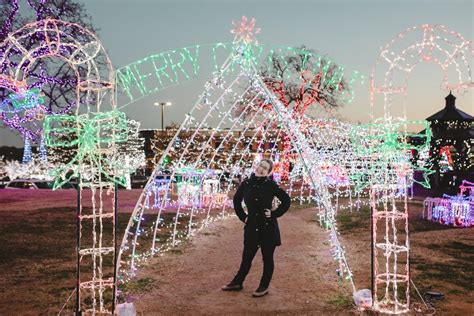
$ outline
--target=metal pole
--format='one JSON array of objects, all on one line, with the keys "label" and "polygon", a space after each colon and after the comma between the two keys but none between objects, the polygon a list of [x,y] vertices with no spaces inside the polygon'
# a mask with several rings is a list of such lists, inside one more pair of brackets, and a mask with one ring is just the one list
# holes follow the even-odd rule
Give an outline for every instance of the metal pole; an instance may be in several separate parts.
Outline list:
[{"label": "metal pole", "polygon": [[80,239],[81,231],[81,218],[80,220],[81,212],[81,180],[79,174],[78,178],[77,197],[76,224],[76,253],[77,257],[76,268],[76,310],[75,315],[81,315],[80,292],[80,257],[81,237]]},{"label": "metal pole", "polygon": [[118,185],[119,184],[115,183],[115,189],[114,187],[115,192],[114,199],[114,220],[113,227],[114,233],[113,231],[114,237],[114,265],[113,284],[113,288],[112,309],[112,315],[115,315],[117,284],[117,237],[118,215],[118,207],[117,209],[118,202],[117,204],[118,198]]},{"label": "metal pole", "polygon": [[160,103],[161,107],[161,130],[164,131],[164,103],[162,103],[164,102]]},{"label": "metal pole", "polygon": [[406,290],[408,294],[407,297],[407,307],[409,310],[410,306],[410,294],[409,296],[410,290],[410,284],[411,276],[410,272],[411,268],[410,261],[410,250],[409,252],[410,246],[410,232],[409,225],[410,223],[408,213],[407,196],[405,196],[405,209],[407,214],[406,221],[406,231],[407,235],[406,239],[407,255],[407,269],[408,269],[407,273],[408,277],[407,282],[407,290]]},{"label": "metal pole", "polygon": [[[373,220],[374,214],[374,205],[372,205],[372,201],[371,200],[370,207],[370,215],[371,226],[370,224],[371,232],[371,284],[372,302],[372,306],[374,306],[375,298],[376,293],[374,293],[374,284],[375,280],[374,275],[374,227],[374,218]],[[372,188],[370,199],[375,199],[374,192]]]}]

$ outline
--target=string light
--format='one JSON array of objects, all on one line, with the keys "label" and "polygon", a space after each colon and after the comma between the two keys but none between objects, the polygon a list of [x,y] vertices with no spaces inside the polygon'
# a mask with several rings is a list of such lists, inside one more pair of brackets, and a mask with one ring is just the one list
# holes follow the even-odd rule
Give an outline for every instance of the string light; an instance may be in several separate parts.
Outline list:
[{"label": "string light", "polygon": [[[77,147],[78,154],[73,163],[57,166],[53,172],[56,176],[55,185],[57,187],[71,179],[66,170],[72,170],[74,174],[81,176],[79,182],[80,199],[78,217],[80,224],[80,241],[83,236],[83,229],[85,222],[92,222],[92,242],[86,246],[78,243],[78,275],[89,280],[78,279],[77,297],[79,305],[79,311],[104,313],[110,311],[105,301],[106,291],[114,291],[115,284],[113,276],[109,277],[106,261],[107,256],[115,256],[114,238],[115,234],[114,203],[104,203],[115,197],[115,166],[101,165],[102,160],[93,158],[103,155],[113,159],[115,152],[115,125],[109,121],[120,120],[121,116],[114,111],[115,106],[112,65],[96,36],[77,24],[51,19],[47,19],[27,24],[15,32],[8,34],[0,45],[0,87],[12,92],[1,108],[1,118],[6,124],[20,132],[27,140],[35,140],[43,131],[43,120],[47,121],[45,135],[45,143],[50,146],[68,146]],[[53,84],[62,85],[71,84],[60,79],[32,73],[32,65],[44,58],[58,59],[71,67],[75,76],[73,80],[77,99],[73,102],[56,111],[44,106],[44,100],[41,91],[43,86]],[[84,190],[91,191],[92,212],[86,215],[83,205]],[[41,5],[37,12],[38,16],[47,16],[49,9]],[[90,261],[89,275],[80,273]],[[93,124],[103,124],[111,130],[105,130]],[[104,225],[107,221],[111,222],[110,228],[104,229]],[[60,125],[48,130],[48,126],[54,123]],[[71,34],[80,34],[82,38],[74,38]],[[69,142],[60,136],[71,136]],[[62,113],[76,112],[71,117]],[[105,133],[98,136],[91,131]],[[100,105],[109,97],[110,102]],[[85,139],[84,135],[92,136],[90,140]],[[111,110],[110,114],[99,112]],[[123,135],[122,131],[118,130],[117,135]],[[92,160],[83,161],[84,156]],[[105,107],[109,103],[111,108]],[[40,67],[40,71],[46,71]]]},{"label": "string light", "polygon": [[41,113],[43,113],[45,109],[43,105],[44,101],[38,88],[27,90],[25,81],[17,81],[7,76],[0,75],[0,88],[6,89],[8,91],[13,91],[0,104],[0,120],[2,120],[5,125],[16,130],[21,134],[23,138],[27,138],[34,141],[38,135],[38,124],[37,120],[41,118]]},{"label": "string light", "polygon": [[[108,112],[88,114],[78,116],[68,115],[59,115],[49,116],[45,119],[44,128],[46,137],[45,141],[48,147],[58,147],[73,148],[77,145],[78,149],[75,157],[63,167],[55,170],[55,182],[54,187],[60,187],[65,183],[80,175],[84,180],[93,181],[96,174],[95,172],[88,172],[88,167],[93,168],[98,168],[100,173],[112,183],[117,183],[125,186],[125,178],[117,176],[117,173],[110,172],[118,167],[118,161],[115,156],[109,157],[105,156],[104,153],[111,153],[109,148],[103,149],[103,147],[108,145],[127,141],[128,137],[128,130],[127,121],[123,112],[113,111]],[[73,128],[69,127],[73,121],[77,125]]]},{"label": "string light", "polygon": [[[370,102],[372,106],[379,102],[376,97],[383,96],[384,117],[377,122],[386,126],[385,129],[392,131],[397,123],[405,135],[407,133],[406,108],[406,97],[408,89],[408,78],[410,74],[420,62],[432,62],[440,67],[443,73],[442,88],[462,92],[474,86],[469,62],[472,58],[472,44],[459,34],[439,25],[424,25],[408,28],[397,36],[380,50],[380,54],[370,79]],[[374,268],[372,277],[374,290],[373,297],[373,306],[375,310],[383,313],[396,314],[409,312],[410,303],[409,245],[407,191],[397,193],[399,186],[395,181],[394,168],[414,148],[404,144],[399,152],[393,151],[380,155],[374,152],[370,160],[384,166],[382,176],[370,186],[371,193],[373,245],[372,243]],[[402,106],[403,114],[401,120],[391,117],[391,109],[393,105]],[[374,136],[379,134],[379,127],[372,128]],[[402,135],[399,142],[405,144],[408,139]],[[403,200],[402,206],[396,204],[397,197]],[[449,78],[450,73],[456,74],[456,78]],[[409,178],[402,181],[409,184]],[[409,41],[415,37],[415,42]]]},{"label": "string light", "polygon": [[244,45],[248,45],[254,42],[258,45],[258,41],[255,40],[255,35],[259,34],[261,30],[260,28],[256,28],[256,21],[254,17],[248,20],[246,16],[242,16],[241,20],[237,22],[233,21],[234,29],[231,30],[231,33],[235,35],[233,43],[238,44],[243,43]]},{"label": "string light", "polygon": [[455,196],[444,195],[444,197],[440,198],[427,197],[423,203],[423,218],[443,224],[447,225],[451,225],[455,227],[469,227],[474,225],[474,183],[464,180],[463,180],[459,188],[459,194]]},{"label": "string light", "polygon": [[[336,218],[339,197],[362,192],[364,188],[370,188],[370,200],[374,212],[375,286],[375,309],[388,313],[401,313],[409,310],[409,274],[398,272],[398,257],[405,255],[408,266],[409,243],[407,235],[404,244],[399,244],[394,220],[405,220],[405,234],[409,234],[405,188],[414,182],[413,171],[418,170],[427,171],[426,147],[431,135],[427,133],[421,145],[406,145],[408,121],[394,119],[388,115],[393,95],[406,93],[406,85],[394,87],[390,76],[398,69],[409,73],[414,68],[413,57],[436,62],[444,69],[451,65],[466,64],[465,45],[454,45],[457,52],[445,60],[434,57],[431,50],[440,48],[432,34],[438,27],[422,26],[423,42],[411,46],[399,53],[391,51],[391,43],[381,50],[381,60],[389,65],[387,85],[376,86],[374,74],[371,80],[371,97],[372,105],[376,94],[384,94],[385,118],[365,126],[349,127],[330,120],[313,120],[303,117],[308,105],[319,100],[316,94],[310,94],[291,109],[282,101],[278,86],[272,87],[259,76],[256,62],[264,52],[253,36],[259,32],[253,19],[242,18],[232,31],[236,36],[232,44],[221,43],[210,45],[216,71],[161,158],[135,208],[125,231],[115,267],[122,282],[128,281],[143,263],[153,255],[162,254],[216,220],[229,217],[231,203],[228,198],[234,177],[248,175],[254,161],[266,156],[275,158],[279,181],[291,191],[300,182],[300,201],[305,197],[317,204],[320,221],[328,229],[333,258],[338,262],[337,274],[348,279],[355,293],[356,288],[343,245],[339,242]],[[92,280],[78,280],[79,289],[89,291],[92,303],[91,312],[108,312],[104,302],[104,290],[115,285],[114,279],[104,276],[103,257],[114,253],[114,247],[104,245],[103,220],[112,219],[112,234],[115,234],[114,205],[108,212],[103,209],[103,194],[114,196],[115,183],[125,184],[124,177],[131,172],[130,155],[118,156],[116,144],[125,144],[134,125],[115,107],[114,83],[128,99],[123,106],[178,82],[181,77],[189,79],[199,72],[199,45],[151,56],[113,72],[108,58],[96,36],[74,24],[49,19],[30,24],[7,37],[1,48],[9,52],[0,57],[1,70],[0,86],[13,92],[8,104],[2,105],[2,113],[18,113],[24,110],[24,116],[41,122],[44,115],[30,111],[41,107],[40,84],[50,84],[52,79],[46,79],[38,85],[27,85],[28,77],[18,77],[19,71],[39,58],[62,56],[77,72],[77,92],[82,95],[74,106],[76,115],[47,115],[44,123],[45,143],[51,147],[77,148],[76,156],[67,164],[55,170],[55,186],[59,187],[73,176],[80,176],[80,192],[87,188],[92,192],[92,215],[83,214],[82,203],[78,221],[93,220],[92,248],[78,249],[79,257],[92,256]],[[302,86],[315,85],[324,80],[338,89],[344,69],[329,77],[319,70],[301,75]],[[469,73],[467,79],[458,71],[460,84],[456,87],[446,81],[446,87],[464,89],[473,85]],[[84,42],[67,39],[70,28],[79,28],[88,40]],[[24,49],[21,42],[32,39],[38,42],[39,52],[32,53]],[[464,218],[467,213],[462,200],[452,201],[454,212]],[[384,241],[377,239],[377,219],[386,222]],[[107,78],[98,68],[94,60],[105,57],[107,61]],[[231,50],[231,54],[219,68],[217,51]],[[380,274],[377,250],[384,253],[386,270]],[[398,297],[399,282],[406,285],[406,302],[401,302]],[[412,164],[411,150],[420,151],[419,165]],[[405,199],[404,211],[396,209],[395,200],[401,197]],[[282,152],[277,155],[277,146],[263,148],[265,143],[283,144]],[[101,103],[106,96],[110,98],[111,109],[101,107]],[[154,210],[155,220],[147,221],[146,210]],[[381,299],[377,290],[384,284],[385,295]],[[249,145],[257,142],[257,154],[253,153]],[[95,103],[80,106],[82,100],[94,100]],[[39,131],[23,126],[35,136]],[[322,133],[333,132],[332,137],[321,137]],[[393,269],[389,269],[389,258],[395,261]],[[290,173],[289,161],[296,166]],[[359,77],[355,72],[350,85]],[[223,134],[217,146],[214,141]],[[21,122],[11,126],[19,129]],[[101,233],[96,235],[96,224]]]},{"label": "string light", "polygon": [[39,151],[39,156],[42,161],[47,161],[47,150],[45,144],[44,136],[42,136],[41,139]]},{"label": "string light", "polygon": [[[234,54],[235,43],[215,43],[217,44],[199,45],[181,48],[149,56],[116,70],[115,75],[116,87],[119,93],[121,109],[151,94],[181,83],[183,81],[197,77],[202,69],[206,69],[203,65],[210,64],[212,69],[220,73],[220,77],[227,75],[223,72],[235,72],[238,68],[237,59],[231,60],[231,64],[225,71],[221,69],[221,64],[227,56]],[[251,42],[238,47],[245,48],[246,52],[240,52],[241,57],[250,58],[255,63],[264,63],[273,58],[281,59],[282,64],[285,65],[289,62],[280,56],[305,56],[305,60],[313,59],[317,61],[307,69],[306,75],[293,79],[297,82],[308,84],[315,80],[320,80],[319,84],[327,88],[319,93],[337,93],[340,88],[341,80],[345,78],[349,87],[353,86],[364,81],[364,77],[357,71],[350,72],[343,66],[338,64],[326,57],[304,49],[291,47],[269,47]],[[354,95],[352,89],[343,89],[337,97],[342,101],[348,103],[352,102]],[[274,81],[289,79],[274,77]],[[219,80],[219,76],[215,76],[213,80]],[[319,74],[318,78],[314,77]]]},{"label": "string light", "polygon": [[[234,51],[223,65],[205,85],[204,90],[161,157],[142,194],[127,226],[119,255],[119,279],[126,283],[151,256],[164,253],[212,222],[231,215],[228,195],[233,188],[232,181],[237,175],[246,176],[251,170],[252,162],[264,155],[275,155],[277,151],[276,145],[269,151],[262,148],[266,142],[277,144],[283,139],[289,139],[293,149],[287,153],[299,158],[303,172],[307,173],[312,193],[309,200],[317,201],[323,210],[320,214],[328,229],[334,257],[338,263],[338,275],[347,278],[355,291],[352,275],[345,255],[345,251],[338,238],[335,210],[325,179],[332,178],[334,187],[349,186],[350,176],[337,168],[337,151],[326,150],[325,155],[316,149],[322,141],[308,141],[306,135],[318,135],[319,129],[309,127],[315,122],[309,119],[302,120],[276,98],[259,76],[248,46],[254,43],[247,40],[235,42]],[[282,185],[293,184],[298,176],[293,172],[293,178],[288,177]],[[328,128],[337,124],[320,121],[320,127]],[[349,133],[340,129],[341,134],[349,145]],[[154,210],[157,217],[152,220],[144,216]],[[252,153],[251,147],[256,141],[259,154]],[[239,94],[234,92],[241,86],[248,87]],[[263,99],[270,107],[261,106]],[[279,133],[282,128],[286,133]],[[211,193],[216,198],[210,199]],[[319,161],[325,162],[324,167]],[[164,164],[165,159],[170,163]],[[331,142],[325,139],[326,144]]]},{"label": "string light", "polygon": [[[85,43],[74,39],[67,35],[67,30],[72,33],[82,34],[87,37],[88,33],[83,31],[79,25],[50,19],[46,19],[28,24],[8,35],[0,46],[0,67],[1,71],[0,86],[11,92],[7,99],[3,101],[0,107],[0,117],[7,126],[18,131],[22,136],[34,141],[41,135],[42,123],[45,115],[69,113],[78,107],[80,103],[86,100],[94,100],[94,93],[108,89],[105,82],[100,81],[100,77],[97,73],[95,59],[99,51],[100,45],[95,37],[89,37],[90,42]],[[76,98],[75,102],[63,104],[62,108],[54,109],[50,106],[45,106],[45,97],[41,92],[43,87],[53,84],[64,87],[74,84]],[[70,66],[77,78],[68,80],[47,76],[44,66],[32,67],[37,63],[49,58],[55,59]],[[37,15],[43,15],[48,13],[48,9],[44,6],[38,6]]]},{"label": "string light", "polygon": [[[131,189],[131,182],[130,175],[134,173],[138,169],[145,166],[146,162],[144,147],[145,140],[139,136],[140,123],[133,120],[128,120],[126,121],[128,133],[126,141],[117,142],[116,147],[116,156],[114,156],[112,164],[116,165],[116,176],[121,177],[125,179],[125,185],[127,189]],[[116,131],[120,131],[120,128],[114,127]]]},{"label": "string light", "polygon": [[1,171],[0,172],[7,175],[10,180],[17,179],[35,179],[49,181],[53,180],[53,178],[50,174],[57,168],[59,164],[50,162],[46,160],[43,160],[41,155],[36,154],[32,153],[31,156],[30,161],[26,162],[20,163],[16,161],[7,161],[1,168],[0,166]]},{"label": "string light", "polygon": [[25,137],[24,142],[24,150],[22,162],[24,164],[31,162],[32,158],[32,152],[30,139],[27,137]]}]

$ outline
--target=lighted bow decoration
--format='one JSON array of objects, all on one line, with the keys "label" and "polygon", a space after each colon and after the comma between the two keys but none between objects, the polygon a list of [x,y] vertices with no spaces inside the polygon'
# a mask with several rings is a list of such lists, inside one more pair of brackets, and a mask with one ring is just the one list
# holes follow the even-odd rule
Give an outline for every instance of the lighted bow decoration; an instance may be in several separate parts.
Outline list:
[{"label": "lighted bow decoration", "polygon": [[[18,93],[12,93],[1,103],[0,108],[1,112],[16,112],[25,109],[31,109],[41,104],[44,104],[44,98],[42,94],[41,95],[41,90],[37,88],[34,88],[29,91],[26,91]],[[12,106],[8,107],[8,105],[9,104]]]},{"label": "lighted bow decoration", "polygon": [[[0,87],[10,92],[11,92],[0,104],[0,120],[4,122],[7,125],[19,131],[21,134],[30,139],[35,139],[38,135],[38,129],[31,128],[43,119],[45,111],[44,105],[44,98],[40,89],[39,88],[27,89],[25,81],[17,81],[8,76],[0,75]],[[28,122],[31,126],[26,126]]]},{"label": "lighted bow decoration", "polygon": [[127,141],[128,135],[128,127],[125,113],[117,111],[110,112],[98,113],[91,116],[85,115],[74,116],[68,115],[59,115],[47,116],[44,123],[46,145],[52,147],[63,147],[68,148],[77,147],[77,154],[70,162],[63,167],[54,170],[52,176],[55,178],[54,189],[59,188],[73,178],[79,175],[83,176],[92,168],[99,169],[100,172],[95,174],[101,174],[110,181],[121,185],[125,185],[125,176],[119,177],[114,176],[113,170],[120,168],[114,162],[114,158],[107,155],[113,153],[113,144]]},{"label": "lighted bow decoration", "polygon": [[[368,187],[375,179],[383,177],[384,170],[389,170],[392,179],[396,184],[398,179],[413,175],[414,171],[421,171],[423,176],[423,180],[416,180],[412,176],[410,180],[421,185],[426,188],[430,187],[428,176],[434,172],[426,167],[426,162],[414,163],[411,158],[403,155],[407,152],[411,154],[414,151],[422,152],[429,149],[431,137],[431,130],[428,121],[401,121],[396,123],[386,124],[377,122],[364,125],[359,125],[352,128],[350,133],[352,142],[356,155],[365,158],[361,159],[368,165],[356,170],[352,170],[350,177],[355,183],[358,191]],[[403,131],[404,127],[411,124],[420,124],[425,127],[425,134],[408,133]],[[408,139],[416,139],[418,144],[406,142]],[[369,130],[374,131],[368,135],[365,131]],[[364,157],[372,157],[368,160]]]}]

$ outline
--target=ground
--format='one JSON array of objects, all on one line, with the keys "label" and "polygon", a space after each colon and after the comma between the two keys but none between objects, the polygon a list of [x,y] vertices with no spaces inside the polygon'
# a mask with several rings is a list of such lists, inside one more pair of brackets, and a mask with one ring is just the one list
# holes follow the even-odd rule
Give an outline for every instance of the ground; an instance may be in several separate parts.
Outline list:
[{"label": "ground", "polygon": [[[151,260],[135,279],[121,287],[127,300],[134,302],[138,311],[146,315],[190,314],[226,314],[345,314],[356,312],[352,305],[350,283],[339,281],[336,275],[336,263],[331,257],[327,232],[317,224],[314,207],[294,205],[280,221],[282,244],[275,253],[276,266],[269,295],[258,299],[252,298],[251,293],[256,289],[262,270],[261,255],[257,255],[242,292],[232,293],[220,291],[220,287],[230,281],[238,267],[242,248],[242,225],[235,217],[216,222],[203,230],[194,238],[168,253]],[[59,311],[74,288],[75,266],[75,192],[67,190],[57,192],[43,191],[18,191],[0,190],[0,293],[0,315],[20,314],[24,315],[53,314]],[[437,311],[446,314],[464,315],[473,313],[474,295],[474,230],[447,227],[421,219],[421,204],[413,201],[410,205],[411,259],[412,279],[422,294],[429,290],[445,293],[445,299],[434,304]],[[370,220],[367,207],[358,212],[342,211],[338,217],[342,243],[346,246],[347,255],[358,288],[370,288]],[[119,227],[122,232],[140,192],[120,190],[119,195]],[[73,297],[66,310],[74,306]],[[420,302],[413,291],[412,296],[414,301]]]},{"label": "ground", "polygon": [[242,241],[243,225],[236,217],[216,223],[176,252],[153,260],[148,267],[141,272],[137,279],[153,281],[145,293],[134,297],[139,312],[150,314],[158,311],[163,314],[182,313],[200,311],[204,314],[252,313],[292,313],[297,314],[335,310],[329,301],[338,299],[344,293],[348,293],[348,288],[338,284],[335,268],[327,242],[327,232],[316,225],[314,208],[299,208],[291,211],[281,220],[282,246],[278,247],[275,254],[276,265],[269,295],[259,299],[252,298],[251,294],[257,287],[261,276],[262,262],[260,253],[257,255],[243,291],[238,293],[223,292],[220,288],[232,279],[239,266],[243,245]]}]

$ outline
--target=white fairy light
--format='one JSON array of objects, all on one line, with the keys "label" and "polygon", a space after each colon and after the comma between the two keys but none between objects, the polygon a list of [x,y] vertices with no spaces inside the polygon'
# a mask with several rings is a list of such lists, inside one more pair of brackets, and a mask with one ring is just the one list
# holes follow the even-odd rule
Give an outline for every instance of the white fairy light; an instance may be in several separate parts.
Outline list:
[{"label": "white fairy light", "polygon": [[[299,160],[308,177],[307,187],[313,193],[300,195],[311,202],[316,201],[321,207],[321,219],[328,228],[333,256],[338,262],[338,274],[347,278],[355,291],[355,287],[344,249],[339,240],[335,217],[337,209],[330,200],[334,196],[351,195],[350,169],[357,165],[357,156],[352,149],[348,126],[332,121],[318,121],[320,127],[309,128],[315,122],[309,119],[299,122],[292,114],[266,87],[253,65],[253,59],[241,54],[237,47],[237,52],[230,56],[220,69],[214,73],[214,78],[205,84],[203,92],[162,155],[134,210],[126,229],[119,256],[119,272],[121,281],[125,282],[135,275],[138,268],[153,255],[162,254],[217,219],[229,217],[231,202],[227,197],[233,188],[233,177],[246,176],[251,169],[251,163],[263,155],[273,157],[278,151],[274,145],[272,149],[264,148],[269,143],[278,144],[284,136],[290,138],[296,151],[294,155],[295,163]],[[150,203],[150,198],[156,194],[156,179],[168,178],[160,187],[158,205]],[[345,148],[344,168],[338,168],[339,147]],[[346,187],[335,194],[328,192],[329,185],[339,188]],[[272,111],[261,106],[261,99],[272,105]],[[249,87],[240,95],[234,94],[240,86]],[[145,216],[155,209],[156,218],[152,220]],[[257,143],[258,153],[254,154],[250,146]],[[234,64],[240,65],[240,72],[234,75],[232,66],[239,70]],[[297,178],[281,184],[291,187]],[[295,177],[303,178],[303,173],[294,173]],[[209,199],[209,191],[213,192],[214,199]],[[210,188],[210,179],[215,186]],[[306,190],[302,185],[299,192]],[[215,170],[221,171],[217,176]]]},{"label": "white fairy light", "polygon": [[[384,116],[378,122],[391,132],[397,124],[404,131],[399,135],[407,134],[406,107],[406,98],[408,91],[408,77],[420,62],[432,62],[440,67],[443,72],[442,89],[462,92],[474,86],[471,74],[470,62],[473,53],[471,43],[459,34],[439,25],[425,25],[410,28],[401,33],[381,49],[379,58],[370,79],[370,102],[372,106],[380,102],[374,99],[378,96],[383,96]],[[407,146],[400,151],[374,152],[371,161],[387,165],[382,178],[377,177],[372,181],[371,190],[373,245],[372,244],[374,266],[372,278],[374,291],[373,296],[373,306],[376,311],[392,314],[405,313],[409,311],[410,303],[409,244],[407,190],[399,190],[400,185],[407,186],[413,179],[410,173],[404,173],[406,179],[399,184],[395,183],[397,177],[392,171],[397,164],[400,171],[405,169],[400,164],[407,156]],[[391,117],[391,107],[395,104],[403,107],[403,115],[400,119]],[[401,197],[403,200],[403,207],[397,206],[395,199]],[[447,75],[451,72],[457,74],[453,79]],[[400,143],[406,142],[402,136]],[[410,41],[416,36],[415,42]]]},{"label": "white fairy light", "polygon": [[[97,156],[106,156],[111,159],[115,153],[115,139],[106,133],[115,135],[120,133],[114,130],[105,131],[105,141],[95,143],[95,148],[88,147],[85,143],[78,144],[73,139],[68,143],[61,137],[76,136],[76,140],[83,131],[81,124],[93,118],[97,119],[87,126],[96,128],[102,124],[101,113],[115,109],[113,69],[109,58],[95,35],[77,24],[51,19],[46,19],[28,24],[8,36],[1,45],[3,53],[0,57],[2,72],[0,79],[2,87],[6,87],[9,83],[14,83],[13,87],[24,87],[34,79],[28,77],[30,67],[42,58],[57,58],[71,67],[74,71],[76,83],[75,91],[77,98],[73,104],[68,104],[67,110],[71,109],[74,115],[55,115],[44,117],[44,113],[36,112],[28,108],[21,117],[17,112],[3,119],[20,120],[27,118],[29,126],[19,126],[22,132],[34,136],[38,134],[42,127],[38,122],[46,121],[59,124],[53,128],[57,133],[49,133],[52,129],[44,130],[46,145],[56,147],[69,144],[69,149],[77,145],[79,153],[95,151]],[[76,296],[78,303],[78,312],[105,313],[110,312],[114,302],[106,301],[105,297],[115,291],[115,279],[113,273],[113,265],[115,254],[115,202],[115,182],[111,180],[116,176],[113,167],[105,170],[100,161],[94,161],[77,156],[75,160],[64,166],[57,166],[55,181],[58,186],[66,181],[66,177],[73,168],[76,175],[80,175],[79,188],[78,222],[80,229],[77,251],[78,259],[77,265],[78,273]],[[83,229],[86,222],[92,222],[92,244],[81,243],[84,233]],[[88,214],[83,206],[84,190],[92,193],[92,211]],[[104,229],[105,222],[111,222],[110,228]],[[70,34],[81,34],[81,38],[75,38]],[[107,265],[105,259],[110,259],[111,264]],[[41,106],[39,101],[35,109]],[[111,101],[103,103],[107,98]],[[80,104],[86,100],[88,104]]]}]

